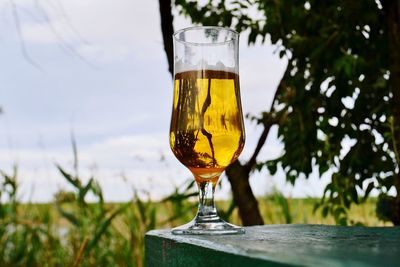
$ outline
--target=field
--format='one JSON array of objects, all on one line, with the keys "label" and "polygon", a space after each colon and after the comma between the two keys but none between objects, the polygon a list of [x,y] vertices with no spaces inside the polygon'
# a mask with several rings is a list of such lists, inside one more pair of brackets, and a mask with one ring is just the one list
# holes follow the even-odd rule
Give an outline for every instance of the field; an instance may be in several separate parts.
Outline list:
[{"label": "field", "polygon": [[[0,266],[143,266],[144,250],[144,234],[149,230],[157,228],[167,228],[183,224],[193,218],[197,208],[196,191],[194,184],[190,181],[165,199],[159,202],[155,202],[135,196],[128,203],[105,203],[100,186],[92,179],[85,183],[59,167],[61,173],[74,187],[74,192],[57,192],[53,203],[41,204],[30,203],[22,204],[17,201],[18,185],[16,174],[12,175],[2,174],[0,182],[0,195],[6,202],[0,203]],[[319,199],[287,199],[277,192],[259,199],[259,206],[266,224],[300,223],[319,224],[334,224],[334,219],[330,217],[323,218],[320,210],[312,211]],[[350,210],[350,221],[368,226],[384,226],[382,222],[378,221],[375,215],[375,199],[370,199],[366,202]],[[237,212],[230,201],[218,201],[217,205],[221,216],[233,223],[240,224]],[[89,203],[85,200],[88,193],[92,194],[97,201]]]}]

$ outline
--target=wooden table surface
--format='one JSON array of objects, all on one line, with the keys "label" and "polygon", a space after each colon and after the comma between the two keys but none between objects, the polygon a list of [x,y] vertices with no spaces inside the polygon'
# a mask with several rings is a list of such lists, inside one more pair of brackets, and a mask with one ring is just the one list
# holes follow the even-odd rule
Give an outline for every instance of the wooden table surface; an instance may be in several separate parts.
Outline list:
[{"label": "wooden table surface", "polygon": [[245,235],[205,236],[180,236],[172,235],[169,230],[154,230],[147,233],[145,239],[146,266],[150,267],[157,266],[205,266],[209,267],[216,266],[316,266],[336,267],[341,266],[350,266],[354,267],[365,266],[400,267],[400,227],[352,227],[317,225],[270,225],[262,226],[247,227]]}]

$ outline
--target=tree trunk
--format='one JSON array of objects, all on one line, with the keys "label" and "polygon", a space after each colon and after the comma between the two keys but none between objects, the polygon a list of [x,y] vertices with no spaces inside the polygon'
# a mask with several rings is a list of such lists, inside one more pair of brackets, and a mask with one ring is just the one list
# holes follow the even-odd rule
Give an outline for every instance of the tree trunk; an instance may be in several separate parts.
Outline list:
[{"label": "tree trunk", "polygon": [[[234,201],[238,208],[240,217],[245,226],[265,224],[264,223],[258,207],[258,202],[253,193],[249,182],[250,174],[256,163],[256,159],[268,136],[271,126],[277,123],[276,119],[272,117],[276,114],[270,113],[268,118],[264,124],[264,129],[259,139],[253,155],[245,165],[241,165],[239,161],[235,162],[226,169],[226,174],[231,185]],[[283,86],[283,79],[281,82],[275,95],[277,95],[280,90]]]},{"label": "tree trunk", "polygon": [[164,46],[164,50],[165,50],[168,62],[168,69],[172,77],[173,73],[173,35],[174,31],[173,24],[172,6],[171,0],[159,0],[159,7],[161,22],[161,27],[163,39]]},{"label": "tree trunk", "polygon": [[254,225],[260,225],[264,224],[263,219],[260,213],[258,206],[258,202],[253,193],[249,183],[249,176],[250,172],[246,165],[241,165],[239,161],[235,161],[234,163],[229,166],[226,170],[226,174],[231,185],[233,196],[234,201],[238,208],[240,217],[242,221],[243,225],[247,226]]},{"label": "tree trunk", "polygon": [[[393,125],[393,148],[396,155],[397,165],[400,166],[400,0],[386,0],[382,2],[385,15],[388,33],[390,64],[390,86],[393,93],[392,105]],[[396,198],[393,199],[393,206],[391,217],[392,222],[396,225],[400,225],[400,174],[398,170],[394,184],[396,188],[397,194]]]}]

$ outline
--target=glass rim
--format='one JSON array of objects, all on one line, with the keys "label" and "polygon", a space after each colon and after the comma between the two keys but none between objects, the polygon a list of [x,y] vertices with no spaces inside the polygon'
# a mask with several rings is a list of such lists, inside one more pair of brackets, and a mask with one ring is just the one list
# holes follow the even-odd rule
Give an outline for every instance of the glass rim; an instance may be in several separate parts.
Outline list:
[{"label": "glass rim", "polygon": [[[193,26],[189,27],[183,28],[174,32],[173,37],[175,41],[183,44],[197,46],[209,46],[222,45],[230,43],[238,39],[239,37],[239,33],[235,30],[228,27],[214,26]],[[234,37],[229,39],[229,40],[217,42],[213,42],[205,43],[195,42],[185,41],[179,38],[178,35],[184,32],[190,31],[193,30],[199,30],[201,29],[205,29],[203,30],[210,29],[216,29],[220,31],[225,31],[233,33]]]}]

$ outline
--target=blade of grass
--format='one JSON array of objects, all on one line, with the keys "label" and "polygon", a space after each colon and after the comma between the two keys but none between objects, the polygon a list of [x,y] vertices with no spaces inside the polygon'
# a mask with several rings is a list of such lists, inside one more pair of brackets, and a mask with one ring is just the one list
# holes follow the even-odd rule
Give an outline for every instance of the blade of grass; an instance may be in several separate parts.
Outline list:
[{"label": "blade of grass", "polygon": [[116,209],[107,219],[106,219],[103,221],[97,229],[93,237],[89,242],[85,251],[90,251],[98,242],[101,237],[105,232],[110,225],[113,220],[116,216],[122,212],[128,207],[132,204],[129,202]]},{"label": "blade of grass", "polygon": [[66,178],[74,187],[79,189],[81,187],[81,183],[79,179],[73,177],[63,169],[60,165],[56,164],[57,169],[60,171],[64,178]]}]

